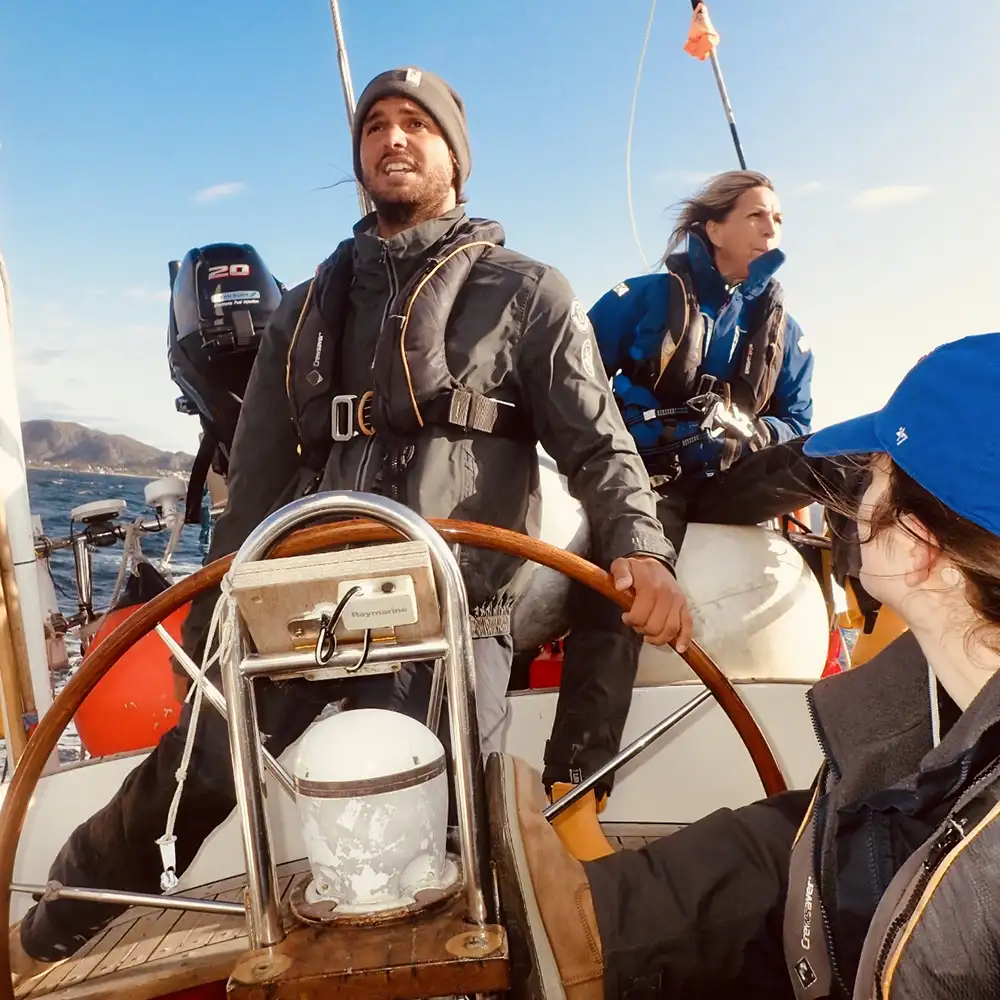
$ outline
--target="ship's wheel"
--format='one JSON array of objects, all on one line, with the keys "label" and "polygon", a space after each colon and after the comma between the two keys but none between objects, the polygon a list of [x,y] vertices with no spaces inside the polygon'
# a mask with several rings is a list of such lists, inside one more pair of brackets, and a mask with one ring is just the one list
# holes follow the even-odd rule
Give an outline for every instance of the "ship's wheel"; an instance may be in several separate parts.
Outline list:
[{"label": "ship's wheel", "polygon": [[[10,923],[11,883],[18,844],[29,805],[42,772],[61,735],[89,693],[123,654],[167,617],[202,592],[218,585],[232,562],[230,555],[207,565],[149,601],[118,626],[87,659],[43,716],[14,772],[0,811],[0,909],[7,927]],[[489,549],[536,562],[564,574],[627,609],[631,604],[633,594],[616,591],[611,576],[587,560],[526,535],[477,523],[433,518],[429,523],[447,542]],[[753,762],[767,795],[786,790],[782,773],[762,731],[733,685],[698,643],[692,642],[682,657],[710,691],[737,730]],[[391,528],[373,521],[351,520],[301,529],[286,537],[268,556],[295,556],[340,546],[391,540],[398,536]],[[9,946],[6,934],[0,944],[0,1000],[15,1000],[11,983]]]}]

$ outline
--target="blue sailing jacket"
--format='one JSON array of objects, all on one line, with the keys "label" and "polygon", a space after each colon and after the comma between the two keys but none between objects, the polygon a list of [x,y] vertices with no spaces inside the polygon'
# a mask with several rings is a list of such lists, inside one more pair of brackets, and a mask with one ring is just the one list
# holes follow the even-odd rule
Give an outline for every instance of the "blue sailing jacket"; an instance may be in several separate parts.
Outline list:
[{"label": "blue sailing jacket", "polygon": [[[706,324],[705,347],[701,372],[729,382],[734,376],[742,340],[747,334],[747,313],[786,257],[782,251],[775,249],[752,261],[747,278],[736,286],[728,287],[705,244],[697,235],[688,238],[687,256],[693,273],[700,309]],[[603,363],[620,402],[630,385],[619,372],[627,357],[646,359],[658,356],[667,321],[670,285],[668,276],[663,272],[627,279],[605,294],[589,311]],[[785,350],[774,393],[761,416],[768,425],[773,443],[810,433],[813,408],[811,389],[814,358],[798,324],[786,312]],[[703,440],[680,450],[679,458],[685,477],[713,475],[718,470],[723,446],[721,440]],[[651,424],[636,423],[630,428],[640,450],[655,445],[660,431]],[[650,400],[643,402],[635,399],[637,387],[631,386],[628,409],[655,406],[683,405],[686,400]],[[697,421],[679,423],[675,433],[678,438],[698,433]]]}]

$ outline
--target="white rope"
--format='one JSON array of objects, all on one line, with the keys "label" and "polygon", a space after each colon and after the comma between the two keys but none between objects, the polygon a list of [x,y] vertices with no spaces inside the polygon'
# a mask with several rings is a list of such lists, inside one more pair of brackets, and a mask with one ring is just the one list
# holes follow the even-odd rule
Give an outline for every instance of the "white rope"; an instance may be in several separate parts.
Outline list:
[{"label": "white rope", "polygon": [[182,513],[179,512],[168,516],[168,521],[170,524],[170,533],[160,564],[161,571],[165,574],[169,573],[168,566],[173,556],[180,539],[184,526],[184,518]]},{"label": "white rope", "polygon": [[114,585],[109,599],[103,612],[95,621],[92,626],[87,626],[91,634],[96,634],[120,597],[126,575],[137,562],[142,555],[141,549],[140,518],[137,518],[126,526],[123,551]]},{"label": "white rope", "polygon": [[[176,839],[174,829],[193,750],[200,715],[207,672],[223,655],[229,655],[234,640],[237,609],[231,595],[229,574],[225,574],[221,585],[222,593],[215,606],[209,627],[200,670],[192,682],[187,698],[193,698],[190,717],[180,764],[175,774],[177,785],[168,813],[165,832],[156,842],[160,849],[163,866],[161,877],[161,888],[166,891],[176,888],[179,881],[176,871]],[[210,653],[217,630],[219,634],[218,645],[214,653]]]},{"label": "white rope", "polygon": [[140,531],[140,518],[137,517],[126,526],[123,551],[115,583],[104,615],[115,605],[120,595],[127,572],[131,568],[136,555],[141,554]]},{"label": "white rope", "polygon": [[632,230],[639,252],[647,271],[651,269],[648,261],[645,255],[635,221],[632,198],[631,171],[631,154],[632,138],[637,100],[644,61],[653,23],[657,0],[652,0],[644,40],[638,65],[630,112],[626,151],[626,163],[627,197],[628,209]]}]

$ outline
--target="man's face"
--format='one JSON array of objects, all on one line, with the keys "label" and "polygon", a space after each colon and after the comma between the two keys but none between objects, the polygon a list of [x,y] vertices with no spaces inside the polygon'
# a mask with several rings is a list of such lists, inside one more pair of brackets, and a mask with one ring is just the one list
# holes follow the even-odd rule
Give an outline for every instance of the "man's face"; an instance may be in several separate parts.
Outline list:
[{"label": "man's face", "polygon": [[441,205],[453,192],[454,167],[449,147],[434,119],[420,106],[405,98],[389,97],[378,101],[370,110],[362,127],[360,150],[363,184],[378,209],[393,206],[397,214],[401,209],[405,213],[422,214]]}]

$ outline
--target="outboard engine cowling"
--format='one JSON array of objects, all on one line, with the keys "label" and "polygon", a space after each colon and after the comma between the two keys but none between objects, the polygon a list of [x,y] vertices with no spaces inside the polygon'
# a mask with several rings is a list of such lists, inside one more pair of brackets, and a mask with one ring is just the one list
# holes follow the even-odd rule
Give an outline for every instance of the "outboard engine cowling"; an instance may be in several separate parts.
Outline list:
[{"label": "outboard engine cowling", "polygon": [[192,474],[187,498],[186,523],[199,523],[202,492],[209,466],[224,478],[228,475],[229,456],[246,387],[264,329],[281,300],[284,287],[274,278],[255,249],[249,244],[217,243],[189,250],[182,261],[169,262],[171,292],[168,325],[168,359],[172,379],[184,393],[177,401],[177,410],[199,416],[204,433]]}]

